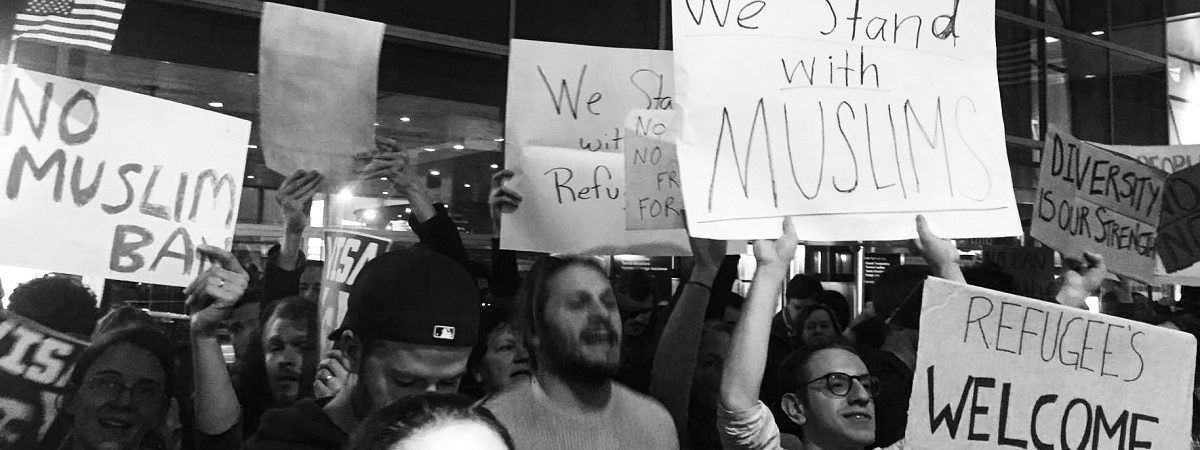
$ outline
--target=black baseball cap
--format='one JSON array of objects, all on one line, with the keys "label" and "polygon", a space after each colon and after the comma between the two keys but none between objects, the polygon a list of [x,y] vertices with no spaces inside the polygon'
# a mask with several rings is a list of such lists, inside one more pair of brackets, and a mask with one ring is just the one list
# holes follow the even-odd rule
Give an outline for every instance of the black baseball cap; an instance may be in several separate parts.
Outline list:
[{"label": "black baseball cap", "polygon": [[386,252],[367,263],[357,277],[352,287],[341,326],[328,336],[333,341],[345,330],[376,339],[417,344],[457,347],[472,347],[476,342],[479,323],[480,298],[474,279],[456,262],[426,247],[419,246]]}]

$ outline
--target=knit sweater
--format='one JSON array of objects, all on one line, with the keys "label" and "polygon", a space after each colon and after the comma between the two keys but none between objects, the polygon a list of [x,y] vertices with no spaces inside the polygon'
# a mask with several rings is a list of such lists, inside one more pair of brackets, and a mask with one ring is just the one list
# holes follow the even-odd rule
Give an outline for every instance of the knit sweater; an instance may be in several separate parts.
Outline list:
[{"label": "knit sweater", "polygon": [[590,414],[581,414],[564,410],[549,399],[532,377],[529,383],[522,383],[490,399],[484,404],[509,430],[514,440],[515,448],[532,450],[585,449],[679,449],[679,444],[672,418],[661,404],[616,382],[612,382],[612,395],[606,408],[602,411]]}]

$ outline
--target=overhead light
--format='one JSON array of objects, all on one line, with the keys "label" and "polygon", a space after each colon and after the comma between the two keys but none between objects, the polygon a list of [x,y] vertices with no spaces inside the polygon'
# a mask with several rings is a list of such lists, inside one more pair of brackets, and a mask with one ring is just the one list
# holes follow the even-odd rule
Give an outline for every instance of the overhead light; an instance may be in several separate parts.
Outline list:
[{"label": "overhead light", "polygon": [[1105,32],[1100,30],[1096,30],[1098,31],[1092,31],[1090,34],[1094,36],[1100,36],[1105,34]]},{"label": "overhead light", "polygon": [[372,125],[377,126],[381,125],[377,122],[376,122]]},{"label": "overhead light", "polygon": [[465,149],[465,146],[461,144],[456,144],[452,147],[456,150],[461,150]]},{"label": "overhead light", "polygon": [[363,218],[368,221],[374,221],[378,216],[378,211],[374,209],[368,209],[363,212]]},{"label": "overhead light", "polygon": [[496,142],[504,142],[504,138],[497,138],[493,140]]},{"label": "overhead light", "polygon": [[412,119],[406,116],[402,116],[399,120],[402,122],[409,123],[411,120]]},{"label": "overhead light", "polygon": [[246,178],[249,179],[255,179],[255,176],[253,175],[247,175]]},{"label": "overhead light", "polygon": [[469,184],[464,184],[463,187],[466,188],[471,188],[471,185]]},{"label": "overhead light", "polygon": [[436,150],[433,148],[424,148],[425,151],[429,152],[433,152]]},{"label": "overhead light", "polygon": [[1046,38],[1045,36],[1045,42],[1048,43],[1055,43],[1060,41],[1059,39],[1051,36],[1047,36]]},{"label": "overhead light", "polygon": [[208,106],[216,108],[220,108],[224,106],[225,105],[221,102],[212,102],[208,103]]},{"label": "overhead light", "polygon": [[256,149],[259,147],[256,145],[251,144],[247,146],[249,147],[247,148],[252,149]]},{"label": "overhead light", "polygon": [[1096,77],[1096,75],[1092,74],[1088,74],[1083,77],[1086,79],[1091,79]]},{"label": "overhead light", "polygon": [[343,188],[337,195],[337,200],[344,202],[350,202],[353,198],[353,191],[349,188]]},{"label": "overhead light", "polygon": [[436,170],[431,170],[429,173],[430,175],[435,176],[440,176],[440,171]]},{"label": "overhead light", "polygon": [[380,180],[385,181],[389,180],[388,179],[387,177],[380,177]]},{"label": "overhead light", "polygon": [[499,165],[497,164],[491,164],[489,167],[492,169],[498,169],[499,167]]},{"label": "overhead light", "polygon": [[383,190],[382,195],[389,195],[389,192],[388,191],[384,191]]},{"label": "overhead light", "polygon": [[405,213],[411,213],[411,208],[405,208]]}]

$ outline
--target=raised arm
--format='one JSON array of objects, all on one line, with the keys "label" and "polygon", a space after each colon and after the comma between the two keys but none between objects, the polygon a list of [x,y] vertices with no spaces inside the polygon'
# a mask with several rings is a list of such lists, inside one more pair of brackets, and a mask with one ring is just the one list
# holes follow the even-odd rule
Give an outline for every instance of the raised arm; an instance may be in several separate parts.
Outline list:
[{"label": "raised arm", "polygon": [[281,185],[276,194],[276,201],[282,209],[286,219],[284,239],[281,245],[280,253],[273,263],[285,271],[294,271],[300,266],[299,256],[303,246],[303,239],[302,235],[309,222],[309,216],[308,212],[313,196],[318,192],[324,181],[324,177],[318,171],[310,171],[298,170],[286,179]]},{"label": "raised arm", "polygon": [[673,418],[681,442],[686,442],[689,404],[693,375],[696,368],[705,312],[712,293],[712,286],[725,255],[727,247],[726,241],[704,239],[692,237],[690,242],[694,260],[693,270],[666,324],[657,346],[651,373],[650,394],[664,405]]},{"label": "raised arm", "polygon": [[948,280],[966,284],[966,280],[959,265],[959,253],[953,240],[940,238],[932,232],[927,221],[924,216],[918,215],[916,219],[918,238],[912,240],[911,244],[915,251],[923,257],[932,269],[934,276]]},{"label": "raised arm", "polygon": [[217,331],[221,323],[229,317],[235,305],[248,285],[248,275],[231,253],[216,247],[201,245],[198,250],[203,258],[212,262],[213,266],[202,273],[185,290],[189,308],[193,312],[190,321],[195,389],[195,424],[196,430],[207,435],[220,435],[226,433],[241,420],[241,408],[226,366],[219,343]]},{"label": "raised arm", "polygon": [[1103,258],[1100,254],[1085,252],[1083,261],[1067,260],[1068,269],[1060,277],[1060,288],[1055,299],[1059,304],[1087,310],[1085,299],[1098,290],[1107,276],[1108,272]]},{"label": "raised arm", "polygon": [[517,264],[515,251],[500,249],[501,216],[505,212],[511,212],[519,207],[523,197],[505,184],[515,174],[510,170],[501,170],[492,175],[491,182],[491,190],[489,196],[489,204],[493,230],[492,247],[492,267],[489,282],[489,289],[495,297],[510,298],[515,296],[521,282]]},{"label": "raised arm", "polygon": [[720,406],[728,411],[744,411],[755,407],[759,400],[759,391],[766,363],[771,321],[780,298],[780,293],[798,243],[794,227],[789,219],[784,220],[784,235],[776,240],[760,240],[754,242],[754,250],[757,261],[757,266],[749,293],[731,339],[720,388]]}]

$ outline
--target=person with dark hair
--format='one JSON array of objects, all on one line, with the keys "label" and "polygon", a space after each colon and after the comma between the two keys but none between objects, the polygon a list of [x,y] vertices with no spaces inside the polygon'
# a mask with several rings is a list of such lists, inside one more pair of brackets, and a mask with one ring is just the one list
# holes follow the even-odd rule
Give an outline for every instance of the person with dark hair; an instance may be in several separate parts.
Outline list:
[{"label": "person with dark hair", "polygon": [[838,291],[834,290],[825,290],[817,294],[816,299],[817,302],[830,310],[834,314],[831,316],[843,329],[849,326],[852,321],[852,315],[850,305],[845,295]]},{"label": "person with dark hair", "polygon": [[303,399],[286,408],[272,410],[263,415],[256,433],[245,444],[250,448],[286,448],[337,449],[342,447],[351,431],[369,414],[402,397],[426,391],[454,393],[467,372],[467,362],[479,328],[479,298],[473,281],[460,264],[428,248],[416,247],[383,253],[365,265],[352,288],[341,327],[330,336],[344,352],[355,381],[342,388],[330,400]]},{"label": "person with dark hair", "polygon": [[121,304],[109,310],[97,323],[91,337],[92,342],[97,340],[102,334],[123,329],[139,327],[161,330],[160,322],[143,310],[137,307],[126,304]]},{"label": "person with dark hair", "polygon": [[526,380],[532,375],[530,357],[520,337],[519,332],[507,308],[494,306],[481,308],[481,324],[478,339],[469,359],[468,366],[471,377],[465,378],[459,392],[476,399],[485,399],[494,394],[515,383]]},{"label": "person with dark hair", "polygon": [[822,304],[807,306],[801,309],[798,316],[799,333],[797,337],[797,342],[800,348],[822,342],[833,341],[840,337],[844,329],[839,320],[836,313],[828,307]]},{"label": "person with dark hair", "polygon": [[87,449],[124,450],[141,449],[151,440],[161,440],[152,431],[164,421],[172,393],[174,370],[172,348],[166,336],[159,331],[142,327],[133,327],[104,334],[81,354],[73,370],[61,399],[62,411],[71,421],[70,433],[59,448],[76,450]]},{"label": "person with dark hair", "polygon": [[294,296],[272,302],[262,314],[251,341],[246,366],[235,384],[239,399],[244,408],[243,435],[249,436],[257,429],[260,416],[269,409],[287,407],[304,398],[311,398],[318,358],[318,342],[317,309],[315,304],[302,297]]},{"label": "person with dark hair", "polygon": [[768,361],[760,392],[761,400],[771,408],[777,419],[779,427],[787,433],[794,434],[799,433],[799,428],[785,418],[782,411],[779,407],[782,396],[785,392],[778,383],[780,375],[776,370],[786,357],[801,346],[800,337],[802,326],[800,322],[800,312],[806,307],[820,304],[817,299],[824,288],[820,281],[814,277],[804,274],[797,274],[787,283],[783,308],[773,318],[770,328],[770,339],[768,343]]},{"label": "person with dark hair", "polygon": [[594,259],[583,257],[543,257],[537,261],[527,276],[520,296],[524,340],[534,356],[534,376],[491,398],[485,404],[509,429],[517,446],[522,449],[605,448],[640,448],[671,449],[679,446],[671,416],[659,403],[612,380],[619,366],[621,337],[621,321],[615,294],[604,270]]},{"label": "person with dark hair", "polygon": [[487,409],[473,405],[471,400],[460,395],[439,393],[423,393],[405,397],[369,415],[353,434],[344,450],[389,450],[401,448],[411,450],[472,449],[485,450],[514,450],[513,441],[508,431]]},{"label": "person with dark hair", "polygon": [[[309,211],[313,197],[319,192],[325,181],[323,175],[316,171],[297,170],[283,181],[276,193],[276,201],[284,215],[285,223],[284,237],[277,251],[273,248],[268,254],[263,275],[261,300],[264,304],[281,298],[299,295],[315,303],[318,300],[322,276],[320,263],[307,263],[303,251],[304,240],[303,234],[309,223]],[[259,314],[255,314],[250,317],[257,318]]]},{"label": "person with dark hair", "polygon": [[99,315],[96,296],[90,289],[84,286],[75,278],[58,274],[49,274],[18,285],[9,296],[8,310],[57,331],[65,333],[81,339],[87,339],[92,333]]}]

